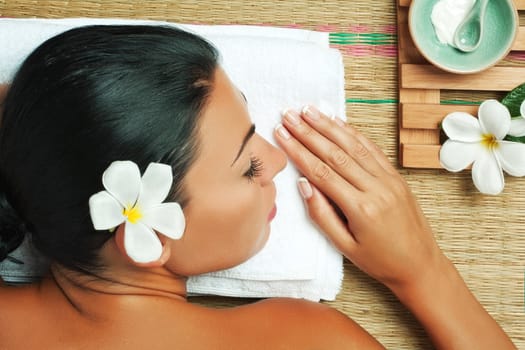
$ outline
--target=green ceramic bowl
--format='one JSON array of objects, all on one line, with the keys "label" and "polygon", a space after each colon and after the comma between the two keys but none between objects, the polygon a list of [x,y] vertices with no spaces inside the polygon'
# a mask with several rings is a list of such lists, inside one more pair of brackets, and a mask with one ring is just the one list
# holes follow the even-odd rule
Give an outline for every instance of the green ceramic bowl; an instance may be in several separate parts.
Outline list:
[{"label": "green ceramic bowl", "polygon": [[494,65],[508,54],[515,40],[519,25],[518,16],[513,0],[492,0],[488,3],[480,46],[475,51],[468,53],[462,52],[451,46],[440,43],[436,35],[431,19],[432,8],[440,0],[413,0],[409,12],[409,28],[413,41],[421,53],[429,62],[442,69],[453,73],[468,74],[484,70]]}]

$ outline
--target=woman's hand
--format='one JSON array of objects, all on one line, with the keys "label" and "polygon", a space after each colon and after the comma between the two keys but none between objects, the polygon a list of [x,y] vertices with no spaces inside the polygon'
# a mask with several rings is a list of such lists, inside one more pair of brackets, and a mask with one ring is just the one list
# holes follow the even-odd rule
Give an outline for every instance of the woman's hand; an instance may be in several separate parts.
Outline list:
[{"label": "woman's hand", "polygon": [[408,284],[421,279],[423,275],[433,272],[433,267],[439,268],[445,259],[435,241],[431,230],[420,208],[406,183],[379,148],[352,127],[337,119],[331,120],[313,107],[307,107],[301,114],[290,110],[284,115],[283,125],[276,128],[278,143],[308,180],[300,179],[299,184],[309,215],[340,251],[359,268],[392,289],[403,288]]},{"label": "woman's hand", "polygon": [[405,182],[378,147],[350,126],[338,120],[331,120],[310,106],[301,114],[290,110],[284,117],[283,124],[276,128],[277,139],[279,143],[307,179],[299,180],[299,187],[307,206],[310,217],[326,234],[340,251],[358,267],[390,288],[424,326],[437,349],[516,349],[512,342],[471,293],[458,272],[437,246],[425,217]]}]

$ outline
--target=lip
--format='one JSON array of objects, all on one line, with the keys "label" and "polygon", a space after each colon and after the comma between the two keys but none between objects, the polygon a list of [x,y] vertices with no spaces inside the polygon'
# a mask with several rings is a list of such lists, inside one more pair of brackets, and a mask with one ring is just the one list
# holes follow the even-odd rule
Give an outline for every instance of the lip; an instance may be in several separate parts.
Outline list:
[{"label": "lip", "polygon": [[276,205],[274,205],[268,216],[268,222],[272,221],[275,217],[277,212],[277,208]]}]

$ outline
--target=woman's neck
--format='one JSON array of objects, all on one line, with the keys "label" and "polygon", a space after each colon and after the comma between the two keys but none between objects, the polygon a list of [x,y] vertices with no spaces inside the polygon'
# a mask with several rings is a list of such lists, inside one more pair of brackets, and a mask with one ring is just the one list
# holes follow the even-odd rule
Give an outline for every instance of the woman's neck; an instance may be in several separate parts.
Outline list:
[{"label": "woman's neck", "polygon": [[[113,265],[106,270],[92,274],[86,274],[70,270],[58,264],[51,264],[51,271],[52,278],[48,283],[55,284],[60,292],[71,306],[84,315],[93,315],[91,316],[103,315],[108,311],[104,309],[114,305],[120,301],[125,301],[126,307],[140,308],[145,307],[148,301],[164,298],[186,302],[186,277],[175,275],[163,267],[153,268],[140,268],[127,264]],[[131,297],[134,303],[128,303]]]}]

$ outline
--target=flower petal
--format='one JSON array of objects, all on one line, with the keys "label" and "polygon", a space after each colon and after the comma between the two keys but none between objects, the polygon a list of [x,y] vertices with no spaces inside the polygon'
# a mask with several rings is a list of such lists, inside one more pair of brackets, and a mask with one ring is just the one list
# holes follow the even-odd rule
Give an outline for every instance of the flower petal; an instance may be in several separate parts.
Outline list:
[{"label": "flower petal", "polygon": [[483,150],[480,143],[468,143],[451,140],[447,140],[440,149],[440,161],[442,166],[447,170],[453,172],[457,172],[464,169],[474,162]]},{"label": "flower petal", "polygon": [[134,261],[140,263],[147,263],[159,259],[162,254],[162,245],[156,233],[148,227],[140,223],[133,224],[127,221],[126,221],[124,237],[124,245],[127,255]]},{"label": "flower petal", "polygon": [[479,191],[485,194],[495,195],[500,194],[504,187],[504,179],[502,170],[494,153],[489,151],[486,151],[481,153],[477,160],[474,163],[472,170],[472,177],[474,184]]},{"label": "flower petal", "polygon": [[496,100],[486,100],[479,106],[478,116],[483,133],[488,134],[492,134],[499,140],[503,139],[509,131],[511,118],[510,113],[506,106],[505,106]]},{"label": "flower petal", "polygon": [[152,206],[158,205],[164,201],[168,195],[173,182],[172,168],[168,165],[159,163],[150,163],[147,168],[142,177],[142,190],[138,200],[138,203],[140,207],[147,209]]},{"label": "flower petal", "polygon": [[517,137],[525,136],[525,117],[523,118],[513,118],[511,121],[510,129],[508,133],[509,135]]},{"label": "flower petal", "polygon": [[521,105],[520,108],[520,113],[523,118],[525,118],[525,100],[524,100]]},{"label": "flower petal", "polygon": [[91,196],[89,200],[90,215],[95,229],[98,230],[105,230],[113,228],[119,225],[125,221],[122,205],[110,194],[106,191],[101,191]]},{"label": "flower petal", "polygon": [[496,156],[497,156],[502,167],[509,175],[520,177],[525,175],[525,144],[513,142],[505,141],[499,141],[499,147],[495,150]]},{"label": "flower petal", "polygon": [[141,184],[140,171],[137,165],[131,161],[115,161],[107,168],[103,175],[103,184],[106,190],[112,195],[125,207],[131,206],[135,204],[139,195],[141,188]]},{"label": "flower petal", "polygon": [[467,113],[463,112],[454,112],[447,115],[444,119],[442,124],[443,129],[449,138],[453,140],[465,142],[479,142],[482,138],[482,134],[480,126],[478,120],[473,116]]},{"label": "flower petal", "polygon": [[174,202],[169,202],[167,203],[163,203],[157,206],[144,211],[143,223],[149,226],[158,232],[172,239],[178,239],[183,235],[185,227],[185,218],[182,210],[179,204]]}]

